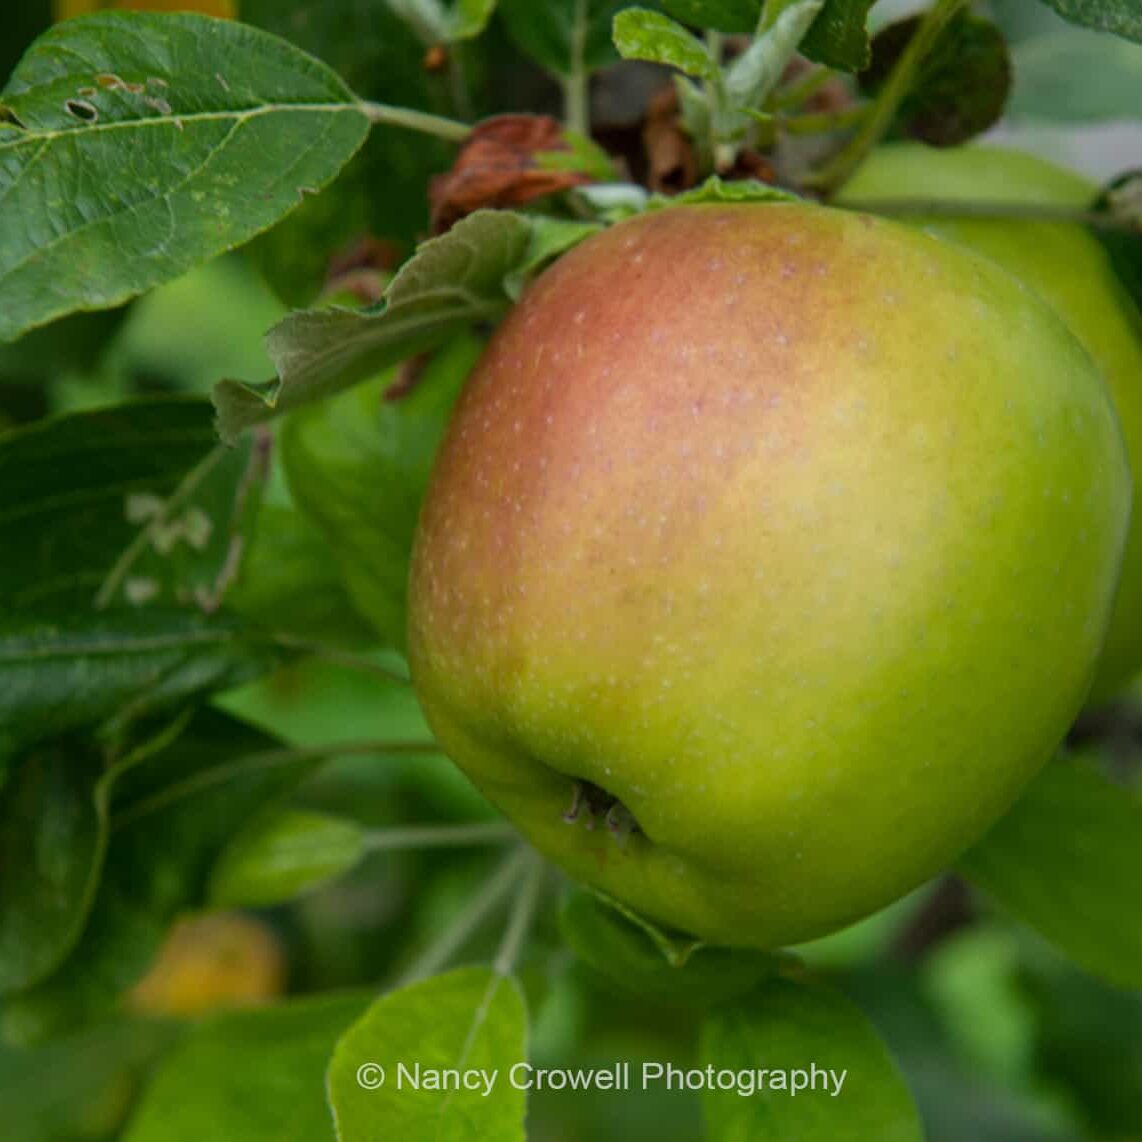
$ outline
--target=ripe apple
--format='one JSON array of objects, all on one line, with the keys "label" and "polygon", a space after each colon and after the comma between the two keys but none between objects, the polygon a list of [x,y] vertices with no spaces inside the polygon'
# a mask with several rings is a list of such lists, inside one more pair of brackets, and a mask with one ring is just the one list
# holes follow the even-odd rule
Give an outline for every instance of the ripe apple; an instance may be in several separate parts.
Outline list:
[{"label": "ripe apple", "polygon": [[577,246],[537,279],[495,334],[464,390],[440,450],[418,526],[410,584],[410,658],[416,689],[440,744],[539,849],[574,876],[659,921],[717,944],[774,947],[819,936],[887,903],[938,871],[1002,813],[1060,740],[1085,696],[1110,611],[1129,514],[1130,481],[1118,423],[1098,373],[1077,341],[1038,297],[988,260],[898,224],[820,206],[789,204],[676,206],[623,222]]},{"label": "ripe apple", "polygon": [[[1119,415],[1134,473],[1135,497],[1142,500],[1142,316],[1117,278],[1106,253],[1096,239],[1081,225],[1010,219],[945,217],[916,219],[928,231],[970,247],[987,256],[1036,290],[1062,317],[1100,367]],[[895,144],[874,152],[845,188],[844,197],[872,204],[898,198],[1026,204],[1082,209],[1092,205],[1098,189],[1081,176],[1025,153],[988,147],[936,150],[917,144]],[[1142,510],[1133,519],[1126,548],[1120,585],[1106,642],[1098,663],[1091,699],[1096,703],[1110,696],[1142,668]]]}]

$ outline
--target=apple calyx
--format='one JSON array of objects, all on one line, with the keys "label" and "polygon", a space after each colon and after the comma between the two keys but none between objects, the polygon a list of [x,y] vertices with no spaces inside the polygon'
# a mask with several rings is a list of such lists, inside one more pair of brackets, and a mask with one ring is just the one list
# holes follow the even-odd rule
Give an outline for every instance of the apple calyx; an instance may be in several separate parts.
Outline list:
[{"label": "apple calyx", "polygon": [[607,830],[623,842],[631,833],[642,832],[636,818],[621,800],[606,790],[590,781],[577,779],[573,782],[572,803],[562,815],[562,820],[569,824],[575,824],[583,817],[586,829],[593,830],[600,815]]}]

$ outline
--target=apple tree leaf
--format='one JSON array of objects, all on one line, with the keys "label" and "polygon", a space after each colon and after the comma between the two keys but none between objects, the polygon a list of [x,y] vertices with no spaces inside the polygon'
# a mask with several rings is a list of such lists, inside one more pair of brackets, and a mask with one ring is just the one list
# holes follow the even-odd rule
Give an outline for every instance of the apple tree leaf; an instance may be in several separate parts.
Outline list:
[{"label": "apple tree leaf", "polygon": [[1068,21],[1103,32],[1109,32],[1142,43],[1142,9],[1135,0],[1042,0]]},{"label": "apple tree leaf", "polygon": [[213,868],[209,890],[210,903],[220,907],[261,907],[285,901],[347,872],[358,863],[366,851],[364,829],[353,821],[307,810],[282,808],[259,818],[230,842]]},{"label": "apple tree leaf", "polygon": [[614,44],[622,58],[643,60],[673,67],[688,75],[707,80],[716,79],[720,68],[703,43],[683,26],[661,13],[641,8],[629,8],[621,11],[615,16],[613,27]]},{"label": "apple tree leaf", "polygon": [[101,881],[78,939],[54,972],[30,989],[6,998],[0,1018],[0,1034],[21,1042],[42,1038],[63,1026],[76,1027],[114,1007],[123,991],[144,974],[176,913],[204,905],[211,869],[231,837],[327,758],[336,747],[285,750],[277,740],[217,711],[202,708],[138,761],[127,760],[107,773],[109,831]]},{"label": "apple tree leaf", "polygon": [[1142,865],[1142,800],[1135,792],[1113,785],[1083,759],[1065,758],[1049,763],[1005,817],[959,861],[960,870],[1014,916],[1039,932],[1082,968],[1125,988],[1142,988],[1142,914],[1122,902],[1137,899],[1138,872]]},{"label": "apple tree leaf", "polygon": [[97,729],[112,757],[131,723],[181,705],[196,695],[236,685],[265,671],[279,659],[280,652],[242,622],[223,614],[208,616],[189,610],[153,609],[68,615],[66,622],[8,618],[0,621],[0,764],[41,743],[73,731]]},{"label": "apple tree leaf", "polygon": [[[171,538],[162,566],[151,563],[149,589],[138,586],[151,603],[173,604],[191,585],[180,576],[191,568],[185,556],[201,557],[197,572],[209,575],[219,568],[207,556],[218,556],[217,542],[224,539],[241,469],[239,454],[223,462],[215,477],[230,475],[229,499],[223,486],[207,483],[222,495],[222,504],[198,496],[207,467],[224,458],[211,456],[216,446],[209,403],[196,399],[155,399],[48,419],[0,436],[0,596],[8,613],[61,613],[72,608],[89,609],[105,589],[113,568],[120,566],[119,584],[109,601],[122,602],[138,563],[123,556],[133,546],[144,556],[143,532],[159,521],[156,516],[183,487],[171,523],[197,506],[210,532],[204,547],[191,547],[185,534]],[[200,540],[203,520],[196,519],[189,530]],[[83,472],[82,486],[76,486],[76,472]],[[25,542],[33,532],[41,541]]]},{"label": "apple tree leaf", "polygon": [[[438,975],[378,998],[338,1042],[326,1075],[338,1138],[345,1142],[384,1137],[446,1137],[457,1142],[481,1142],[488,1140],[524,1142],[525,1092],[507,1080],[511,1067],[526,1060],[527,1016],[522,992],[515,981],[488,968],[468,967]],[[492,1090],[411,1090],[406,1080],[403,1090],[398,1084],[399,1067],[418,1065],[499,1072]],[[383,1076],[382,1084],[372,1089],[368,1086]]]},{"label": "apple tree leaf", "polygon": [[[272,1142],[288,1139],[324,1139],[332,1136],[332,1126],[323,1083],[323,1071],[339,1035],[360,1013],[367,999],[353,994],[304,997],[253,1010],[220,1014],[197,1026],[164,1058],[123,1135],[124,1142]],[[366,1131],[361,1139],[376,1136]]]},{"label": "apple tree leaf", "polygon": [[[567,228],[564,222],[498,210],[480,210],[464,218],[443,235],[425,242],[393,278],[379,306],[368,310],[329,308],[294,312],[273,328],[267,336],[267,349],[278,373],[277,379],[257,387],[230,380],[219,382],[213,393],[222,439],[232,442],[245,429],[295,407],[330,396],[376,374],[392,364],[441,345],[465,329],[497,319],[511,306],[521,266],[537,268],[536,249],[542,249],[546,260],[592,232],[590,226]],[[548,239],[557,231],[563,238],[556,244]]]},{"label": "apple tree leaf", "polygon": [[576,887],[566,895],[559,914],[560,929],[568,946],[581,960],[621,989],[672,1003],[705,1007],[747,992],[774,970],[775,961],[767,954],[741,949],[728,949],[700,946],[681,965],[673,966],[643,928],[630,921],[594,893]]},{"label": "apple tree leaf", "polygon": [[296,503],[325,537],[326,555],[337,566],[355,608],[368,619],[385,645],[404,650],[408,567],[419,508],[436,450],[449,418],[454,401],[482,346],[476,338],[470,336],[455,340],[425,364],[406,396],[385,399],[397,379],[392,373],[291,414],[281,433],[282,459]]},{"label": "apple tree leaf", "polygon": [[1127,296],[1123,303],[1135,306],[1137,319],[1142,322],[1142,168],[1122,174],[1101,192],[1093,206],[1096,213],[1106,215],[1122,225],[1117,228],[1094,227],[1093,232],[1106,251]]},{"label": "apple tree leaf", "polygon": [[[899,132],[934,146],[953,146],[964,142],[993,125],[1002,114],[1011,86],[1011,64],[1004,35],[994,24],[961,8],[942,30],[930,53],[920,65],[911,90],[901,103],[896,120]],[[885,27],[873,40],[870,64],[860,75],[861,90],[874,97],[887,81],[897,61],[920,26],[921,17],[911,17]]]},{"label": "apple tree leaf", "polygon": [[0,248],[0,342],[70,311],[110,307],[252,238],[332,178],[362,144],[370,125],[356,98],[331,69],[287,43],[247,25],[197,15],[105,12],[58,24],[33,44],[0,94],[0,194],[6,216],[22,219]]},{"label": "apple tree leaf", "polygon": [[484,29],[496,6],[497,0],[386,0],[387,5],[411,27],[426,46],[455,43],[478,36]]},{"label": "apple tree leaf", "polygon": [[669,196],[657,194],[652,195],[646,200],[645,207],[648,211],[671,208],[678,205],[735,203],[802,202],[798,196],[786,190],[755,180],[748,179],[724,181],[715,175],[696,187],[680,194]]},{"label": "apple tree leaf", "polygon": [[[1029,37],[1012,48],[1015,83],[1007,110],[1010,116],[1021,120],[1078,123],[1122,119],[1142,120],[1142,46],[1119,38],[1065,25],[1059,30]],[[1075,83],[1076,75],[1099,75],[1098,83]]]},{"label": "apple tree leaf", "polygon": [[[756,1073],[759,1067],[766,1068],[766,1085],[745,1098],[735,1090],[704,1089],[703,1107],[710,1138],[767,1142],[795,1138],[800,1142],[858,1142],[875,1138],[879,1142],[923,1142],[921,1124],[909,1093],[887,1050],[861,1011],[841,994],[822,984],[773,977],[749,995],[711,1010],[700,1033],[700,1063],[717,1071]],[[786,1089],[776,1085],[780,1074],[786,1074]]]},{"label": "apple tree leaf", "polygon": [[[867,19],[874,0],[827,0],[800,44],[802,53],[810,59],[836,69],[855,73],[867,66],[869,59],[869,39],[867,31]],[[732,34],[751,35],[757,30],[763,0],[661,0],[661,6],[678,20],[697,28],[708,28]]]},{"label": "apple tree leaf", "polygon": [[31,753],[0,794],[0,994],[27,988],[52,971],[68,951],[87,914],[93,883],[97,883],[105,836],[105,806],[97,803],[95,792],[101,772],[99,753],[74,741],[55,741]]}]

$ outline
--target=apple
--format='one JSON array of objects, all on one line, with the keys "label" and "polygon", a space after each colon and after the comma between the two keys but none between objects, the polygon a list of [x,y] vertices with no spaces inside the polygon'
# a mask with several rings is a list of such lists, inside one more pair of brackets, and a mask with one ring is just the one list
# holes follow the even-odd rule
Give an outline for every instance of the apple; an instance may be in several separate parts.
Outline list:
[{"label": "apple", "polygon": [[[1101,244],[1082,225],[1008,219],[946,217],[917,219],[926,230],[972,248],[989,257],[1037,291],[1067,323],[1101,369],[1117,409],[1134,473],[1136,499],[1142,496],[1142,316],[1121,285]],[[893,144],[873,153],[846,187],[843,197],[869,204],[904,198],[1025,204],[1084,209],[1093,203],[1098,189],[1081,176],[1025,153],[989,147],[968,147],[938,151],[918,144]],[[1127,542],[1122,575],[1106,643],[1098,663],[1091,699],[1095,704],[1109,697],[1142,668],[1142,514],[1134,517]]]},{"label": "apple", "polygon": [[1130,510],[1130,476],[1114,410],[1090,357],[1042,300],[988,260],[894,222],[805,203],[679,205],[622,222],[580,244],[539,277],[495,333],[461,395],[435,463],[415,537],[410,583],[410,662],[417,693],[441,746],[531,841],[572,876],[659,922],[714,944],[771,948],[823,935],[893,900],[940,870],[1003,813],[1062,737],[1086,694],[1110,612]]}]

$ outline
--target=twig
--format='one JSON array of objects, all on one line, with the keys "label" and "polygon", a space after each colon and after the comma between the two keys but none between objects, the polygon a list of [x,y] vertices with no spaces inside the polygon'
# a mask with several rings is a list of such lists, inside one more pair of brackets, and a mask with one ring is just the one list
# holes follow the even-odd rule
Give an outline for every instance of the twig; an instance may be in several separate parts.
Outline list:
[{"label": "twig", "polygon": [[431,135],[451,142],[463,142],[472,130],[467,124],[429,113],[368,101],[361,101],[358,105],[372,124],[380,124],[400,127]]}]

